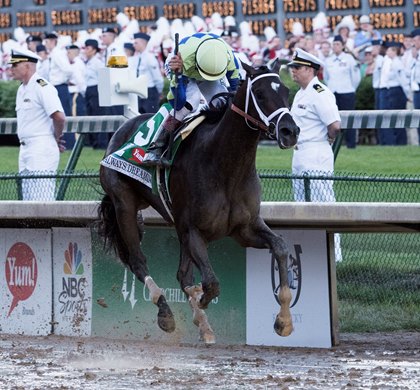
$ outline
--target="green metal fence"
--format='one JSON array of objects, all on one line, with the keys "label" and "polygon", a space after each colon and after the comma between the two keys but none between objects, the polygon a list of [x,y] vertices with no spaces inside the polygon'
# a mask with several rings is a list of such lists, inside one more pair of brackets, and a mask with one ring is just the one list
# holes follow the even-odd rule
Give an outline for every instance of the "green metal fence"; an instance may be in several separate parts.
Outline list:
[{"label": "green metal fence", "polygon": [[[342,261],[337,263],[337,285],[339,300],[339,316],[341,331],[363,331],[420,330],[420,234],[410,233],[341,233],[341,243]],[[300,179],[306,182],[305,188],[309,188],[311,181],[333,179],[335,196],[338,202],[418,202],[420,208],[420,177],[404,177],[377,175],[373,176],[340,172],[330,176],[320,176],[315,174],[299,176],[294,176],[287,172],[265,170],[259,172],[262,184],[264,201],[293,201],[292,179]],[[98,171],[78,171],[71,174],[61,172],[56,175],[56,192],[59,199],[70,200],[100,200],[103,193],[99,183]],[[17,174],[0,175],[0,200],[19,200],[19,189],[22,178]],[[43,179],[52,176],[40,174],[36,177]],[[311,194],[305,192],[305,197],[309,199]]]}]

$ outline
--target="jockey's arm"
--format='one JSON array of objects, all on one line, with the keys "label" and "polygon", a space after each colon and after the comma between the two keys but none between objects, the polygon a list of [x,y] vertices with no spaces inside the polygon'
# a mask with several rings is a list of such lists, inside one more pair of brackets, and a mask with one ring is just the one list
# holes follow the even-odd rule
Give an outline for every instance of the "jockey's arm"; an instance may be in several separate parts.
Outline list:
[{"label": "jockey's arm", "polygon": [[239,84],[239,72],[237,72],[237,76],[235,78],[233,74],[234,73],[233,71],[229,71],[226,73],[226,77],[229,83],[229,92],[236,92],[237,89]]},{"label": "jockey's arm", "polygon": [[231,55],[231,59],[228,64],[228,68],[227,70],[226,77],[229,83],[229,92],[236,92],[237,89],[239,85],[240,75],[239,71],[240,67],[240,65],[236,57],[232,51]]},{"label": "jockey's arm", "polygon": [[[170,85],[170,90],[167,97],[172,106],[177,110],[180,110],[186,103],[186,93],[188,78],[180,74],[174,74],[171,80]],[[175,99],[176,101],[176,108],[175,105]],[[175,98],[176,95],[176,100]]]},{"label": "jockey's arm", "polygon": [[[183,66],[183,62],[182,58],[180,54],[176,55],[175,56],[172,52],[168,57],[165,63],[165,72],[170,81],[170,89],[168,93],[167,98],[170,103],[176,110],[180,110],[186,103],[186,90],[188,78],[182,75]],[[175,103],[176,99],[176,107],[174,107]]]}]

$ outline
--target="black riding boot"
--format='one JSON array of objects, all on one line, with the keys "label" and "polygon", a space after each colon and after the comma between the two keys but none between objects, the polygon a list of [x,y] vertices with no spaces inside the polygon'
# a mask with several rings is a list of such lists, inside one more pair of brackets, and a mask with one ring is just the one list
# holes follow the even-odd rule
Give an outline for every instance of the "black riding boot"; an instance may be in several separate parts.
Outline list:
[{"label": "black riding boot", "polygon": [[162,156],[162,154],[169,142],[171,132],[177,129],[182,122],[183,121],[179,121],[171,115],[169,115],[162,124],[162,128],[160,133],[158,137],[155,141],[151,143],[143,160],[142,164],[146,166],[155,166],[157,165],[167,167],[171,165],[169,160]]}]

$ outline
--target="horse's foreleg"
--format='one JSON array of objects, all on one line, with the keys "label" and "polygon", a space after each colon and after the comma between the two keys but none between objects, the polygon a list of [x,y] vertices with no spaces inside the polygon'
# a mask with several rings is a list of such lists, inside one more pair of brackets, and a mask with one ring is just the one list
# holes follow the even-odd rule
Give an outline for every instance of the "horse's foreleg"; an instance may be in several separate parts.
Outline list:
[{"label": "horse's foreleg", "polygon": [[198,303],[199,308],[204,309],[208,306],[212,299],[216,298],[220,293],[219,282],[211,266],[208,256],[207,245],[200,233],[194,229],[190,229],[188,232],[183,234],[181,238],[181,252],[188,254],[188,262],[193,262],[198,268],[200,272],[202,280],[201,281],[203,293]]},{"label": "horse's foreleg", "polygon": [[200,309],[198,305],[203,293],[201,285],[194,286],[193,266],[193,262],[186,252],[187,251],[181,249],[180,262],[177,274],[177,278],[180,283],[182,290],[187,294],[189,302],[193,315],[193,323],[199,328],[200,340],[205,342],[207,344],[211,344],[215,343],[215,335],[208,321],[207,316],[203,309]]},{"label": "horse's foreleg", "polygon": [[240,244],[246,247],[263,248],[269,248],[278,261],[280,272],[280,290],[279,294],[280,310],[276,317],[274,328],[277,334],[281,336],[288,336],[292,333],[293,329],[292,319],[290,309],[290,304],[292,297],[288,282],[288,271],[287,267],[288,251],[285,243],[282,237],[277,235],[272,232],[260,217],[254,225],[246,226],[233,236]]},{"label": "horse's foreleg", "polygon": [[188,287],[184,290],[189,297],[189,303],[193,313],[193,322],[199,329],[200,336],[200,340],[204,341],[207,344],[214,344],[216,340],[213,330],[210,325],[206,314],[204,310],[199,308],[199,303],[203,293],[202,287],[199,285],[196,286]]},{"label": "horse's foreleg", "polygon": [[288,283],[287,260],[287,251],[285,255],[280,255],[279,260],[280,273],[281,281],[280,290],[278,295],[280,303],[280,312],[277,314],[275,323],[274,324],[274,328],[277,334],[281,336],[288,336],[292,333],[293,329],[292,319],[290,309],[290,304],[292,296]]}]

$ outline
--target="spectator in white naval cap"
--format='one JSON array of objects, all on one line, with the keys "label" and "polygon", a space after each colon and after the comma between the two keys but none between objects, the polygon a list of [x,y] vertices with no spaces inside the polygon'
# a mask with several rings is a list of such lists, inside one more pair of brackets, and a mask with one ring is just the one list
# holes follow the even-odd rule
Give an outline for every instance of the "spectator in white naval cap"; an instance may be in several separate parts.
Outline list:
[{"label": "spectator in white naval cap", "polygon": [[[59,153],[65,150],[62,139],[65,120],[64,111],[56,89],[46,80],[36,73],[36,65],[40,58],[37,54],[25,49],[13,50],[9,63],[12,65],[11,71],[13,78],[22,82],[17,92],[16,100],[17,132],[20,143],[19,160],[19,173],[23,176],[45,173],[55,174],[59,163]],[[22,200],[39,200],[50,201],[55,199],[55,179],[22,179]]]},{"label": "spectator in white naval cap", "polygon": [[[327,176],[333,174],[334,168],[334,157],[331,145],[340,131],[341,125],[341,120],[334,95],[325,85],[321,84],[317,76],[318,72],[323,64],[317,57],[297,47],[292,59],[288,64],[293,79],[300,87],[294,98],[291,110],[292,116],[301,131],[299,137],[298,143],[294,150],[292,162],[292,171],[294,175],[310,174]],[[295,201],[335,201],[332,180],[311,180],[309,190],[305,189],[303,179],[293,179],[293,185]],[[337,260],[341,260],[341,252],[340,239],[338,234],[335,238],[336,248],[335,252]]]}]

